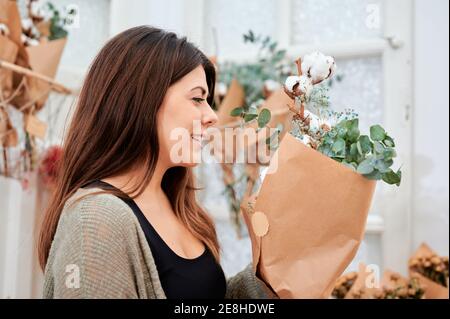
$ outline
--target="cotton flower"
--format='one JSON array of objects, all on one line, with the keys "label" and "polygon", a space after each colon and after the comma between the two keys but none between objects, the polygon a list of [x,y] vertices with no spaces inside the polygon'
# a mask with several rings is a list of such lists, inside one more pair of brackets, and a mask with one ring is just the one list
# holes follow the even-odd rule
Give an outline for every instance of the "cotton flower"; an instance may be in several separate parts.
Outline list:
[{"label": "cotton flower", "polygon": [[281,87],[280,83],[271,79],[269,79],[264,82],[263,91],[263,95],[266,99],[267,98],[275,91]]},{"label": "cotton flower", "polygon": [[280,83],[271,79],[269,79],[264,82],[264,86],[267,90],[272,92],[280,88]]},{"label": "cotton flower", "polygon": [[29,16],[31,17],[33,21],[38,22],[42,21],[43,20],[48,20],[51,18],[49,10],[46,9],[46,2],[45,2],[41,0],[28,0],[27,3],[27,7],[29,12]]},{"label": "cotton flower", "polygon": [[32,29],[34,25],[31,19],[29,18],[25,18],[21,20],[22,24],[22,29],[25,31],[31,31],[31,29]]},{"label": "cotton flower", "polygon": [[4,24],[0,23],[0,35],[9,36],[10,32],[8,26]]},{"label": "cotton flower", "polygon": [[329,56],[326,56],[320,52],[316,51],[311,53],[304,56],[302,60],[301,67],[302,74],[307,76],[311,78],[313,84],[318,84],[324,80],[329,78],[334,74],[336,69],[336,65],[333,57]]},{"label": "cotton flower", "polygon": [[221,82],[220,82],[218,83],[217,84],[217,94],[220,96],[225,96],[227,93],[227,87],[225,83]]},{"label": "cotton flower", "polygon": [[22,43],[26,46],[35,46],[39,45],[39,41],[35,39],[31,38],[26,35],[22,33],[21,35],[21,39]]},{"label": "cotton flower", "polygon": [[285,87],[292,96],[296,97],[303,96],[301,95],[309,96],[313,88],[313,84],[311,80],[308,76],[304,75],[300,76],[290,76],[286,79],[285,83]]}]

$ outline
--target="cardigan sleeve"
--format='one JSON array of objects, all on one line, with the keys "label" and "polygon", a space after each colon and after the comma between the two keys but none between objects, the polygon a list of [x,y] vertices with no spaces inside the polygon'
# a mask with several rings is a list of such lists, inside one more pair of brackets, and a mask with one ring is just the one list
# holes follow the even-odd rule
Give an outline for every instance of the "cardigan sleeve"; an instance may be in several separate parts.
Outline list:
[{"label": "cardigan sleeve", "polygon": [[258,299],[279,298],[271,292],[270,288],[267,287],[264,282],[257,277],[254,273],[252,268],[252,264],[249,264],[246,268],[234,276],[227,279],[227,290],[225,298],[230,299]]},{"label": "cardigan sleeve", "polygon": [[89,200],[82,200],[76,207],[67,211],[61,218],[53,244],[51,254],[45,276],[47,283],[44,287],[44,296],[54,298],[138,298],[138,294],[130,265],[130,254],[127,248],[124,226],[120,211],[113,211],[106,205],[89,205]]}]

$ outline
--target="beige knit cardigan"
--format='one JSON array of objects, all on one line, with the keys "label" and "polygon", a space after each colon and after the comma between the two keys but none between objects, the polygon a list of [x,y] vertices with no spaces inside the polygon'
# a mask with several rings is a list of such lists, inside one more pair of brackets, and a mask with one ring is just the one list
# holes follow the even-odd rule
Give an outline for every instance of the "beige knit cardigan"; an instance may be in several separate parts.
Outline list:
[{"label": "beige knit cardigan", "polygon": [[[152,253],[138,220],[129,206],[116,196],[109,194],[90,194],[101,190],[97,188],[80,189],[66,202],[58,224],[45,269],[43,298],[119,298],[162,299],[166,297],[161,285]],[[241,272],[227,280],[227,287],[226,298],[268,298],[267,288],[261,280],[254,275],[250,264]],[[89,195],[76,202],[73,200],[89,193]]]}]

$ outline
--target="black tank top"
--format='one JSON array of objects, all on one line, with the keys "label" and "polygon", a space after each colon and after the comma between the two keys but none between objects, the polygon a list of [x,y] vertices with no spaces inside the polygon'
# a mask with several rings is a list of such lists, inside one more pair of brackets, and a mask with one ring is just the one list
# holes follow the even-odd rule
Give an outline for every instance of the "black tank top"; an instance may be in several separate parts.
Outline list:
[{"label": "black tank top", "polygon": [[[118,197],[125,202],[132,210],[136,216],[145,235],[155,261],[162,287],[167,298],[172,299],[224,298],[226,291],[226,279],[223,271],[221,267],[216,261],[210,250],[205,246],[204,252],[199,256],[193,259],[187,259],[182,257],[177,254],[166,244],[142,212],[133,199],[123,192],[124,197]],[[83,186],[82,188],[88,188],[97,187],[103,189],[118,189],[111,185],[101,180],[97,180]]]}]

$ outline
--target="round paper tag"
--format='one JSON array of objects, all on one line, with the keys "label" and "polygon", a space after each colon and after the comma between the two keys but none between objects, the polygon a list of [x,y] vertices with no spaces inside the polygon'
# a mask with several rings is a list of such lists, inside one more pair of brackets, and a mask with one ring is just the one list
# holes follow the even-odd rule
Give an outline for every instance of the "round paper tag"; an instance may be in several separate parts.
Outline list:
[{"label": "round paper tag", "polygon": [[252,226],[254,231],[257,236],[262,237],[266,235],[268,231],[269,225],[269,224],[268,220],[266,216],[263,212],[257,211],[251,216]]}]

